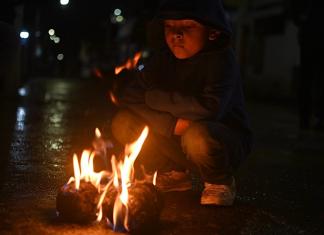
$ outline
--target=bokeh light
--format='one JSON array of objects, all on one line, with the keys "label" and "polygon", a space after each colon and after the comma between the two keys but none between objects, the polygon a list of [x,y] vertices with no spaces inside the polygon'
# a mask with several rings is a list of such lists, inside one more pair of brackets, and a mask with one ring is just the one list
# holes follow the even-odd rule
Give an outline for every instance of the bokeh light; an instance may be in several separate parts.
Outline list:
[{"label": "bokeh light", "polygon": [[60,0],[60,4],[63,5],[68,5],[69,4],[69,0]]},{"label": "bokeh light", "polygon": [[20,34],[20,38],[25,39],[29,38],[29,32],[25,31],[21,31]]},{"label": "bokeh light", "polygon": [[48,32],[49,35],[51,36],[55,35],[55,30],[53,29],[49,29]]},{"label": "bokeh light", "polygon": [[114,10],[114,15],[117,16],[121,15],[121,10],[117,8],[117,9]]},{"label": "bokeh light", "polygon": [[57,55],[57,60],[62,61],[64,58],[64,54],[61,53]]}]

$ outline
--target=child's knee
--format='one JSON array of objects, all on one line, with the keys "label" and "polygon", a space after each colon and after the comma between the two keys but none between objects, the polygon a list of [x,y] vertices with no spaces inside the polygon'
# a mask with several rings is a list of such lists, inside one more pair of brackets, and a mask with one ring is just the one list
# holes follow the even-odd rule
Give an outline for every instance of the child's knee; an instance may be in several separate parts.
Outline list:
[{"label": "child's knee", "polygon": [[135,141],[138,137],[142,128],[144,125],[135,114],[130,111],[126,109],[125,109],[118,111],[112,120],[111,129],[113,135],[116,140],[123,144],[126,144]]},{"label": "child's knee", "polygon": [[209,129],[207,124],[201,123],[193,123],[189,128],[182,137],[182,146],[184,151],[190,160],[196,164],[201,164],[208,163],[211,159],[211,155],[215,154],[216,151],[221,150],[222,146],[219,140],[211,136]]}]

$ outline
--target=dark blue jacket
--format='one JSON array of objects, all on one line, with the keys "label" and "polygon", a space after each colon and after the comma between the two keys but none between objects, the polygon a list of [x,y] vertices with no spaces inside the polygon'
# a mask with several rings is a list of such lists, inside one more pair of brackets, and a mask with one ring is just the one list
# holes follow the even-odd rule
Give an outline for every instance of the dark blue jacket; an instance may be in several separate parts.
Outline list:
[{"label": "dark blue jacket", "polygon": [[[232,48],[226,44],[218,42],[212,45],[209,45],[200,52],[188,59],[180,60],[173,56],[169,49],[165,48],[155,54],[145,66],[144,70],[140,72],[138,77],[131,82],[124,92],[121,100],[121,104],[131,109],[145,119],[154,131],[166,136],[171,136],[178,118],[188,119],[194,121],[206,120],[214,122],[220,122],[242,135],[242,137],[250,141],[251,133],[249,122],[244,106],[244,98],[242,88],[242,82],[240,77],[239,68]],[[159,15],[163,18],[193,18],[211,26],[221,29],[228,41],[231,33],[231,30],[225,16],[224,11],[219,1],[215,0],[185,0],[167,1],[161,7]],[[177,5],[178,2],[185,4],[183,5]],[[199,18],[199,14],[203,14],[203,16]],[[184,9],[179,8],[184,5]],[[200,3],[195,5],[196,1]],[[190,1],[193,5],[188,4]]]}]

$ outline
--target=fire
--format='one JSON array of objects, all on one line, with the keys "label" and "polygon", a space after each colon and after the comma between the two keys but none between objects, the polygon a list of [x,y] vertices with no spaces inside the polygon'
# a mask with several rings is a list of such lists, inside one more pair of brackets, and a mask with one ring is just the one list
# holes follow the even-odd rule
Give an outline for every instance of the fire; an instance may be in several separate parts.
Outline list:
[{"label": "fire", "polygon": [[99,129],[97,127],[95,130],[95,134],[97,138],[100,138],[101,137],[101,133]]},{"label": "fire", "polygon": [[[115,201],[113,213],[113,229],[120,227],[120,220],[122,220],[124,228],[129,232],[128,223],[128,189],[134,181],[134,170],[133,166],[136,159],[148,134],[148,127],[145,127],[142,132],[139,138],[133,143],[125,147],[125,155],[124,160],[117,163],[114,155],[112,158],[113,180],[113,185],[118,189],[118,194]],[[107,223],[112,224],[110,221]]]},{"label": "fire", "polygon": [[157,171],[156,171],[153,176],[153,182],[152,182],[154,186],[156,185]]},{"label": "fire", "polygon": [[[113,211],[113,219],[112,223],[107,217],[108,224],[115,230],[125,230],[129,231],[128,210],[129,187],[135,182],[134,171],[134,163],[141,150],[150,129],[146,126],[137,140],[134,142],[125,146],[124,155],[124,159],[119,161],[118,162],[114,155],[111,157],[112,173],[107,171],[95,172],[93,163],[96,155],[95,151],[85,150],[82,153],[80,163],[76,154],[73,155],[73,159],[74,177],[71,177],[67,184],[74,182],[76,190],[79,190],[81,180],[89,182],[97,188],[100,195],[97,207],[97,222],[101,221],[103,217],[103,212],[102,205],[109,188],[111,186],[115,187],[117,194],[114,204]],[[97,128],[95,129],[96,138],[101,138],[101,131]],[[102,185],[102,179],[105,175],[108,179],[108,183]],[[156,172],[153,177],[153,183],[155,186],[156,176]]]},{"label": "fire", "polygon": [[[103,191],[101,186],[100,183],[103,177],[105,176],[109,176],[111,174],[107,171],[94,172],[94,159],[96,155],[96,151],[84,150],[82,151],[80,163],[77,154],[73,154],[73,161],[74,177],[70,177],[70,178],[67,184],[69,184],[73,182],[75,183],[75,189],[79,191],[81,179],[82,180],[86,181],[84,182],[89,182],[97,188],[99,193]],[[99,129],[97,128],[96,127],[95,132],[96,137],[98,140],[101,136],[101,133]]]},{"label": "fire", "polygon": [[134,69],[142,55],[142,52],[137,52],[134,57],[135,58],[129,58],[126,62],[126,63],[120,66],[117,66],[115,69],[115,74],[118,75],[122,70],[126,69],[131,70],[129,69]]},{"label": "fire", "polygon": [[112,91],[109,91],[109,95],[110,99],[113,104],[118,105],[118,101],[116,97]]},{"label": "fire", "polygon": [[100,191],[100,182],[101,180],[104,175],[109,175],[109,173],[105,171],[102,171],[98,173],[94,171],[94,167],[93,163],[95,155],[95,153],[88,150],[85,150],[82,152],[80,164],[78,158],[76,154],[73,155],[73,159],[74,177],[70,178],[67,184],[69,184],[73,182],[75,183],[75,190],[79,190],[80,185],[80,181],[83,180],[86,182],[91,182],[96,188],[97,186],[99,193]]}]

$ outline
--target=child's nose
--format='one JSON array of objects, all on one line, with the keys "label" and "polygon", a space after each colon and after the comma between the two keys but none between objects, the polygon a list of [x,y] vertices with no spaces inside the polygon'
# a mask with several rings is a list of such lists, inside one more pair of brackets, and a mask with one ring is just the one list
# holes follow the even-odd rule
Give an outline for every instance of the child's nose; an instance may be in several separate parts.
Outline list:
[{"label": "child's nose", "polygon": [[176,39],[182,39],[183,37],[183,32],[179,30],[177,31],[175,31],[173,37]]}]

